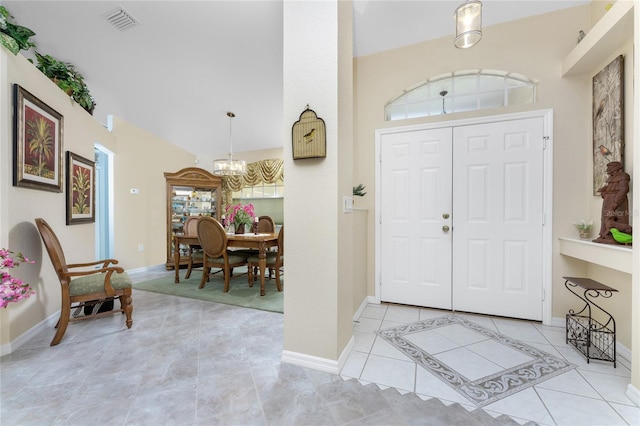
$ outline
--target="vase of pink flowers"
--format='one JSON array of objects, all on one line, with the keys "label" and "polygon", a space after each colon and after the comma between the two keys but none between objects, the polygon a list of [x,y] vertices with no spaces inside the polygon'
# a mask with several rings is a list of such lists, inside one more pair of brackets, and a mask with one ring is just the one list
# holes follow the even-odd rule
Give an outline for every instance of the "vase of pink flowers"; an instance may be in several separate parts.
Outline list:
[{"label": "vase of pink flowers", "polygon": [[254,220],[255,216],[254,206],[250,203],[245,205],[240,204],[230,205],[226,208],[223,226],[228,227],[233,224],[235,233],[240,234],[244,233],[246,228],[250,228]]},{"label": "vase of pink flowers", "polygon": [[7,270],[17,267],[22,263],[35,263],[28,259],[20,252],[16,253],[6,249],[0,249],[0,272],[2,276],[2,280],[0,286],[0,308],[6,308],[10,302],[15,302],[28,297],[35,293],[29,284],[25,283],[21,280],[14,277]]}]

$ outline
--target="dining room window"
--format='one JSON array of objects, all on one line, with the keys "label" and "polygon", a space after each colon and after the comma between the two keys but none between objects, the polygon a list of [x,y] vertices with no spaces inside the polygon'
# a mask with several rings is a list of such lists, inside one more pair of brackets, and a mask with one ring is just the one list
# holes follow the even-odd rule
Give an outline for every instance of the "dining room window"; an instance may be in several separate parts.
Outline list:
[{"label": "dining room window", "polygon": [[245,186],[238,191],[234,191],[232,194],[233,199],[245,199],[268,198],[284,198],[284,183],[283,179],[278,179],[277,181],[270,183],[261,182],[252,186]]},{"label": "dining room window", "polygon": [[530,104],[535,103],[537,82],[523,75],[504,71],[482,69],[484,70],[472,70],[456,71],[432,77],[407,89],[389,101],[385,106],[385,120],[390,121],[439,115],[448,113],[468,111],[506,106]]}]

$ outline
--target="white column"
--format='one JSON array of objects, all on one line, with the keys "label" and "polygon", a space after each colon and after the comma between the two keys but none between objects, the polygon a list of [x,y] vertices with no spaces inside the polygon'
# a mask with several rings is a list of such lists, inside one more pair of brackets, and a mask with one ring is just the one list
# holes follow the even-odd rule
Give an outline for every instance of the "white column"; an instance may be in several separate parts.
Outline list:
[{"label": "white column", "polygon": [[[333,1],[285,1],[283,7],[284,147],[285,186],[286,196],[284,204],[286,260],[284,303],[285,307],[283,361],[337,373],[352,337],[352,285],[349,265],[353,258],[351,222],[353,215],[342,212],[342,195],[352,195],[352,95],[351,2]],[[326,158],[292,160],[291,129],[307,106],[326,122]]]}]

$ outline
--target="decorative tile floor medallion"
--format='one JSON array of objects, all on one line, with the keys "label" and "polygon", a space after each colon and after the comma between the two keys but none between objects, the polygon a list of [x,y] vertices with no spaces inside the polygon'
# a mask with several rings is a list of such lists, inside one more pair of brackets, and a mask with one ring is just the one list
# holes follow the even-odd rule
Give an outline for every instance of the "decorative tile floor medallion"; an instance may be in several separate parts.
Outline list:
[{"label": "decorative tile floor medallion", "polygon": [[[457,316],[445,316],[377,331],[376,333],[411,359],[444,382],[468,400],[481,407],[577,367],[565,360],[509,337]],[[518,364],[505,368],[495,364],[495,372],[482,377],[467,377],[438,358],[446,358],[441,354],[430,354],[414,342],[419,342],[418,333],[440,329],[453,325],[464,327],[467,339],[477,342],[493,341],[503,345],[506,352],[511,354],[510,359],[518,360]],[[463,364],[459,364],[458,371],[464,364],[464,357]]]}]

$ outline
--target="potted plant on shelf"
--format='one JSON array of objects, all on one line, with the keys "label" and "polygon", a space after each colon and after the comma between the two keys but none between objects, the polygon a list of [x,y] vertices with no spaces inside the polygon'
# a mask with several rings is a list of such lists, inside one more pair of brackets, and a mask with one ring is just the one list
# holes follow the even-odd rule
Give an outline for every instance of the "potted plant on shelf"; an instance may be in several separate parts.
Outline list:
[{"label": "potted plant on shelf", "polygon": [[27,50],[30,48],[35,46],[35,43],[29,40],[35,34],[31,29],[18,25],[10,21],[14,18],[4,6],[0,6],[0,43],[8,49],[16,56],[20,50]]},{"label": "potted plant on shelf", "polygon": [[37,61],[36,67],[55,83],[89,113],[93,114],[96,103],[91,95],[82,75],[77,70],[73,64],[61,61],[49,55],[44,55],[34,51]]},{"label": "potted plant on shelf", "polygon": [[353,196],[358,196],[362,197],[367,194],[364,192],[365,188],[366,187],[362,184],[358,184],[360,185],[353,187]]},{"label": "potted plant on shelf", "polygon": [[593,221],[588,222],[588,223],[583,219],[578,222],[574,222],[573,224],[579,232],[579,235],[580,239],[589,239],[591,235],[591,231],[593,223]]}]

